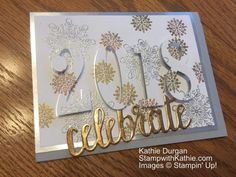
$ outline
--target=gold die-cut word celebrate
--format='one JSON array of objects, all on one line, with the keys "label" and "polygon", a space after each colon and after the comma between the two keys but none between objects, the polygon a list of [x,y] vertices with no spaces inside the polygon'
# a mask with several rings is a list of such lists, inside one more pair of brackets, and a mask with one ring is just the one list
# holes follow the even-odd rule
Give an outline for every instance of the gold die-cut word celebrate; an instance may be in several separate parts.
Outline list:
[{"label": "gold die-cut word celebrate", "polygon": [[[93,145],[89,145],[88,141],[88,137],[91,129],[90,125],[88,124],[83,125],[81,132],[82,146],[77,152],[74,146],[73,136],[74,132],[78,134],[78,130],[74,128],[69,128],[67,132],[67,141],[69,153],[73,156],[79,156],[86,150],[89,152],[94,151],[98,144],[102,148],[107,148],[111,144],[118,144],[121,140],[125,142],[130,142],[135,135],[137,127],[141,134],[146,137],[151,135],[151,133],[156,134],[160,132],[166,133],[170,131],[170,130],[175,131],[180,128],[185,129],[190,126],[191,121],[191,117],[184,125],[181,119],[182,114],[186,110],[182,104],[178,105],[176,110],[175,125],[174,123],[171,111],[172,111],[170,103],[171,103],[175,100],[171,100],[165,95],[165,105],[164,105],[167,117],[165,120],[162,115],[162,110],[154,108],[149,112],[148,117],[148,123],[150,130],[149,132],[146,132],[144,124],[145,116],[140,112],[140,108],[137,105],[132,108],[132,113],[135,119],[130,115],[123,116],[123,110],[117,110],[116,112],[118,123],[118,136],[116,140],[113,139],[112,132],[115,123],[115,119],[111,118],[107,119],[105,128],[106,130],[107,142],[104,142],[103,136],[101,131],[104,123],[105,115],[103,108],[97,108],[94,113],[94,124],[96,139]],[[129,136],[127,136],[125,132],[124,123],[126,119],[129,120],[130,124],[132,128]],[[158,121],[159,126],[157,129],[154,125],[154,120]],[[164,121],[166,121],[166,127]]]}]

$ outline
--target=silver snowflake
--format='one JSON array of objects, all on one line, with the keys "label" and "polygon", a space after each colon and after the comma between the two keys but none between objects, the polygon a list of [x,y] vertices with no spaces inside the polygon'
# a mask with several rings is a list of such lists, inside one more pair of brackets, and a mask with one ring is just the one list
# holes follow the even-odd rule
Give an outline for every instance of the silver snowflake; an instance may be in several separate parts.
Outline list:
[{"label": "silver snowflake", "polygon": [[51,52],[51,56],[60,54],[62,50],[67,49],[70,51],[71,55],[76,57],[80,54],[85,55],[87,51],[90,46],[95,44],[94,40],[88,38],[88,34],[87,33],[88,29],[87,25],[78,26],[74,24],[70,18],[67,18],[64,24],[58,24],[50,23],[49,26],[50,31],[49,36],[45,39],[52,50]]},{"label": "silver snowflake", "polygon": [[151,24],[152,22],[148,16],[149,15],[135,15],[137,16],[133,16],[131,24],[132,24],[136,31],[142,31],[143,33],[151,29]]},{"label": "silver snowflake", "polygon": [[184,35],[185,33],[186,35],[186,30],[187,26],[184,24],[182,20],[180,20],[173,18],[175,19],[173,19],[169,21],[168,20],[168,24],[167,31],[168,29],[171,34],[172,35],[176,37],[179,37]]},{"label": "silver snowflake", "polygon": [[161,76],[159,82],[160,80],[160,84],[158,84],[162,87],[160,88],[163,89],[163,92],[169,91],[173,91],[174,92],[179,91],[179,88],[181,83],[177,77],[177,73],[174,71],[169,70],[164,76]]},{"label": "silver snowflake", "polygon": [[[141,39],[139,41],[138,39],[138,44],[133,46],[133,47],[126,45],[123,47],[126,49],[127,55],[126,57],[121,58],[121,63],[124,63],[129,70],[128,77],[131,79],[135,78],[139,78],[140,74],[140,66],[144,65],[143,66],[144,76],[146,85],[149,85],[150,79],[154,79],[158,80],[159,76],[159,71],[161,67],[161,61],[159,53],[159,49],[158,46],[151,46],[145,41]],[[139,58],[141,55],[141,61]]]},{"label": "silver snowflake", "polygon": [[185,122],[186,121],[190,118],[192,119],[192,121],[190,125],[191,128],[198,127],[212,126],[215,125],[214,120],[212,115],[212,111],[208,97],[200,93],[200,89],[198,89],[191,92],[185,96],[186,100],[189,100],[183,104],[185,108],[185,110],[182,116],[182,120]]},{"label": "silver snowflake", "polygon": [[121,58],[120,61],[123,64],[127,67],[128,71],[128,78],[131,79],[139,79],[141,75],[140,71],[139,69],[141,65],[139,56],[134,53],[133,48],[127,45],[127,44],[125,45],[124,46],[124,47],[126,51],[127,55]]},{"label": "silver snowflake", "polygon": [[184,41],[185,40],[178,39],[177,38],[169,40],[168,46],[167,48],[171,56],[178,60],[181,60],[182,57],[187,54],[187,49],[188,47]]}]

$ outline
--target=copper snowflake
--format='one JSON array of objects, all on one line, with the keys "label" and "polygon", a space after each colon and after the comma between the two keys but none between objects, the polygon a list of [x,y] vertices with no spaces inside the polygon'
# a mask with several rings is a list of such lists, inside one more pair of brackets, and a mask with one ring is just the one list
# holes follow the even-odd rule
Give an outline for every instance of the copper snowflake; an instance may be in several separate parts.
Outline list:
[{"label": "copper snowflake", "polygon": [[119,33],[111,33],[109,30],[108,32],[101,35],[102,38],[101,39],[100,45],[101,44],[105,47],[110,47],[114,49],[115,50],[119,49],[122,45],[122,41],[118,34]]},{"label": "copper snowflake", "polygon": [[140,107],[141,108],[147,108],[154,107],[158,106],[158,104],[155,98],[154,99],[148,98],[150,99],[145,99],[139,100],[138,104]]},{"label": "copper snowflake", "polygon": [[182,57],[187,54],[187,49],[188,47],[184,41],[184,40],[179,39],[175,38],[176,39],[169,40],[168,46],[167,48],[171,56],[178,60],[181,60]]},{"label": "copper snowflake", "polygon": [[134,104],[134,100],[135,101],[137,96],[136,93],[135,87],[130,83],[128,82],[129,83],[125,84],[121,87],[117,86],[117,89],[116,89],[114,94],[113,94],[116,98],[116,100],[120,103],[124,103],[122,104],[129,105]]},{"label": "copper snowflake", "polygon": [[55,118],[54,116],[53,109],[51,107],[44,103],[43,104],[39,104],[39,124],[41,128],[47,127],[48,129],[49,127],[49,123],[50,125]]},{"label": "copper snowflake", "polygon": [[170,32],[172,36],[179,37],[184,35],[185,33],[186,35],[186,30],[187,26],[184,24],[182,20],[180,20],[173,18],[175,19],[173,19],[169,21],[168,20],[168,25],[167,30],[169,30],[169,32]]},{"label": "copper snowflake", "polygon": [[163,92],[169,91],[173,91],[174,92],[178,91],[179,88],[181,83],[177,77],[177,73],[173,71],[169,70],[164,76],[159,76],[161,77],[159,81],[160,81],[160,84],[158,84],[162,87],[160,88],[163,89]]},{"label": "copper snowflake", "polygon": [[148,98],[150,99],[145,99],[139,100],[138,105],[140,108],[141,113],[145,114],[143,115],[148,115],[149,112],[154,108],[158,106],[158,104],[156,100],[157,99],[152,99]]},{"label": "copper snowflake", "polygon": [[204,82],[204,78],[202,68],[200,63],[196,63],[193,65],[193,69],[192,67],[193,71],[194,71],[199,83],[202,82]]},{"label": "copper snowflake", "polygon": [[98,64],[95,65],[95,76],[98,83],[101,82],[107,84],[108,84],[112,81],[113,81],[115,71],[114,70],[111,64],[106,62],[103,59],[103,61],[98,63]]},{"label": "copper snowflake", "polygon": [[75,85],[76,83],[76,76],[75,78],[74,73],[68,74],[70,73],[65,73],[61,74],[56,74],[54,75],[51,83],[50,84],[52,87],[54,91],[54,93],[60,93],[66,95],[68,94]]},{"label": "copper snowflake", "polygon": [[152,22],[148,16],[149,15],[136,15],[135,17],[134,15],[131,23],[137,32],[138,31],[142,31],[143,33],[151,29],[151,24]]}]

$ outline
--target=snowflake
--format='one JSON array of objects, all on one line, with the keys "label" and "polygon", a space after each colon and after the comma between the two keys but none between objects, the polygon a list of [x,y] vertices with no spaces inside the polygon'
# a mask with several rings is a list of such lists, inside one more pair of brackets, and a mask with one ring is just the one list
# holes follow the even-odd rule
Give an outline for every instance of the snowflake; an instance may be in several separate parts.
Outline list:
[{"label": "snowflake", "polygon": [[47,127],[48,128],[49,128],[49,124],[51,124],[54,119],[55,119],[53,109],[49,106],[47,104],[43,103],[44,104],[39,104],[39,124],[41,128]]},{"label": "snowflake", "polygon": [[142,31],[143,33],[149,30],[150,28],[151,30],[151,24],[152,22],[148,16],[149,15],[136,15],[138,16],[133,16],[131,24],[132,24],[136,31]]},{"label": "snowflake", "polygon": [[159,76],[159,71],[161,67],[161,61],[159,51],[159,47],[157,46],[152,46],[152,47],[145,41],[140,39],[139,41],[138,39],[138,43],[135,47],[134,45],[134,52],[137,53],[141,54],[141,58],[144,72],[144,74],[146,85],[150,85],[149,84],[150,79],[154,79],[158,80]]},{"label": "snowflake", "polygon": [[105,47],[111,47],[115,50],[120,48],[122,45],[122,41],[118,34],[119,33],[111,33],[109,30],[108,33],[102,34],[101,37],[102,37],[101,40],[100,44],[101,44]]},{"label": "snowflake", "polygon": [[182,35],[186,34],[186,30],[187,26],[185,26],[185,24],[181,21],[183,20],[179,20],[174,18],[175,19],[173,19],[169,21],[168,22],[168,26],[167,31],[168,29],[172,36],[173,35],[177,37],[184,36]]},{"label": "snowflake", "polygon": [[114,94],[113,94],[116,98],[116,100],[120,103],[124,103],[122,104],[129,105],[134,104],[134,100],[135,101],[137,96],[136,94],[135,87],[131,84],[128,81],[128,83],[123,85],[121,89],[118,85],[117,88],[118,89],[116,89]]},{"label": "snowflake", "polygon": [[95,65],[95,76],[97,80],[98,84],[100,82],[107,84],[111,82],[112,81],[113,81],[115,71],[114,70],[111,64],[109,62],[109,64],[103,60],[103,61],[98,63],[98,64]]},{"label": "snowflake", "polygon": [[190,126],[191,128],[196,127],[200,127],[211,126],[215,124],[213,119],[212,112],[208,97],[200,93],[200,89],[196,89],[198,90],[195,90],[185,96],[188,101],[183,104],[185,108],[185,112],[183,113],[182,118],[184,122],[188,120],[190,117],[192,120]]},{"label": "snowflake", "polygon": [[161,88],[162,90],[163,88],[163,92],[169,91],[173,91],[174,92],[178,91],[179,88],[181,83],[177,77],[177,73],[173,71],[173,73],[170,69],[164,76],[161,76],[160,81],[159,79]]},{"label": "snowflake", "polygon": [[146,116],[148,116],[149,112],[154,108],[158,106],[158,104],[156,100],[157,99],[141,99],[143,100],[139,100],[138,105],[140,109],[140,112]]},{"label": "snowflake", "polygon": [[169,40],[169,43],[167,48],[171,56],[178,60],[182,59],[180,58],[187,54],[187,49],[188,47],[184,41],[184,40],[179,39],[175,38],[176,39]]},{"label": "snowflake", "polygon": [[[161,61],[159,53],[159,48],[156,46],[149,46],[149,44],[145,41],[140,39],[139,41],[138,39],[138,44],[132,47],[127,45],[124,46],[126,50],[128,56],[121,58],[121,63],[124,63],[129,70],[128,76],[130,79],[137,78],[140,76],[140,69],[141,61],[142,61],[144,76],[146,85],[149,85],[150,79],[154,79],[158,80],[159,76],[159,71],[161,67]],[[137,58],[139,56],[136,54],[141,54],[141,59]]]},{"label": "snowflake", "polygon": [[70,18],[67,18],[64,23],[65,24],[59,24],[50,23],[49,26],[50,31],[49,35],[46,39],[46,41],[52,50],[51,52],[51,56],[60,54],[61,50],[67,49],[70,51],[72,56],[76,57],[81,54],[84,55],[87,53],[88,47],[95,44],[95,40],[89,39],[88,36],[87,32],[88,30],[88,26],[86,25],[78,26],[74,24]]},{"label": "snowflake", "polygon": [[127,45],[128,44],[124,45],[124,47],[127,53],[127,55],[121,58],[120,61],[123,65],[124,63],[128,70],[128,78],[131,79],[135,79],[133,78],[137,79],[140,78],[141,74],[141,73],[139,69],[141,65],[139,56],[134,53],[133,48],[129,46]]},{"label": "snowflake", "polygon": [[[66,134],[68,130],[71,126],[72,127],[78,130],[79,133],[74,137],[75,139],[75,141],[81,141],[81,135],[80,137],[82,127],[83,125],[88,124],[90,125],[91,129],[89,136],[89,138],[93,138],[93,141],[96,136],[94,130],[94,116],[93,118],[94,112],[92,111],[87,111],[89,112],[85,112],[74,115],[65,116],[65,124],[62,128],[62,133]],[[93,109],[94,110],[97,108],[101,108],[104,110],[105,114],[105,120],[107,119],[108,113],[108,108],[103,102],[100,96],[96,90],[95,89],[92,93],[91,91],[91,101]]]},{"label": "snowflake", "polygon": [[194,71],[199,83],[202,82],[204,82],[204,78],[201,65],[200,63],[196,63],[193,65],[193,69],[192,67],[193,71]]},{"label": "snowflake", "polygon": [[75,78],[74,73],[68,74],[69,73],[65,73],[61,74],[58,74],[54,75],[51,83],[50,84],[52,87],[54,91],[54,93],[64,93],[64,95],[67,95],[75,85],[76,83],[76,76]]}]

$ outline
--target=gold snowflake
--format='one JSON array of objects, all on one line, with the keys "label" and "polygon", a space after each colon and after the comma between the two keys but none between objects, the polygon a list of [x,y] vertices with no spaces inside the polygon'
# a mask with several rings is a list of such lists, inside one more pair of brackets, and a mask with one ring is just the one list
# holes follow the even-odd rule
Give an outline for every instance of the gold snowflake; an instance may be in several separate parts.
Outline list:
[{"label": "gold snowflake", "polygon": [[112,95],[116,97],[116,100],[120,103],[124,103],[122,104],[129,105],[134,104],[134,100],[135,101],[137,96],[136,94],[135,87],[131,84],[128,81],[128,83],[123,85],[121,89],[118,85],[117,88],[118,89],[116,89],[114,94]]},{"label": "gold snowflake", "polygon": [[115,71],[114,70],[111,64],[106,62],[103,59],[103,61],[98,63],[98,64],[95,65],[95,76],[98,83],[101,82],[107,84],[111,82],[112,81],[113,81]]},{"label": "gold snowflake", "polygon": [[122,41],[124,40],[120,40],[122,39],[118,36],[118,33],[111,33],[109,30],[108,33],[105,33],[100,36],[102,36],[100,44],[103,44],[105,48],[106,47],[111,47],[115,50],[120,48],[122,45]]},{"label": "gold snowflake", "polygon": [[53,109],[51,107],[44,103],[43,104],[39,104],[39,123],[41,128],[47,127],[48,129],[49,127],[49,123],[50,125],[55,118],[54,116]]},{"label": "gold snowflake", "polygon": [[173,71],[173,73],[170,69],[164,76],[159,76],[161,77],[160,80],[160,84],[158,84],[162,87],[160,88],[163,89],[163,92],[169,91],[173,91],[174,92],[178,91],[179,88],[181,83],[177,77],[177,73]]},{"label": "gold snowflake", "polygon": [[54,91],[54,93],[64,93],[64,95],[67,95],[71,89],[75,86],[76,80],[76,76],[75,78],[74,73],[68,74],[69,73],[64,73],[62,74],[58,74],[53,76],[52,82],[50,84],[52,87]]},{"label": "gold snowflake", "polygon": [[149,30],[150,28],[151,30],[151,24],[152,22],[148,16],[149,15],[136,15],[138,16],[133,16],[132,22],[131,23],[137,32],[138,31],[142,31],[143,33]]},{"label": "gold snowflake", "polygon": [[169,40],[169,43],[167,48],[171,56],[178,60],[181,60],[182,57],[187,54],[187,49],[188,47],[184,41],[185,40],[183,40],[176,38],[175,39]]}]

